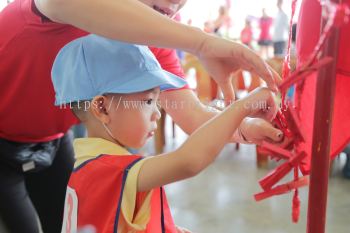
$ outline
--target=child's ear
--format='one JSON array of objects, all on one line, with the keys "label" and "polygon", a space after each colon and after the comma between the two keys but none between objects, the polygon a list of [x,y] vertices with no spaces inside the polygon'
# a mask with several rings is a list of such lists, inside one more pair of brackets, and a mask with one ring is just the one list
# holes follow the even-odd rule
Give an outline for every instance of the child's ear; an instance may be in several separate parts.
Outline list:
[{"label": "child's ear", "polygon": [[110,120],[109,113],[108,115],[107,109],[108,105],[107,104],[108,101],[106,96],[97,96],[95,97],[94,97],[91,103],[91,111],[94,116],[103,123],[107,124]]}]

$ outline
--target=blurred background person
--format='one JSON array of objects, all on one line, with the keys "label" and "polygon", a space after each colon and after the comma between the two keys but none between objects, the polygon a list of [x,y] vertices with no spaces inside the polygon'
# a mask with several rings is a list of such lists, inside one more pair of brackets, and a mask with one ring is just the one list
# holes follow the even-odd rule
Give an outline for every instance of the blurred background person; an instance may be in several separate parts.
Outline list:
[{"label": "blurred background person", "polygon": [[[227,35],[227,30],[229,29],[231,22],[230,24],[231,19],[229,15],[229,7],[227,6],[220,6],[219,11],[218,17],[214,20],[213,25],[213,31],[216,35],[221,36]],[[226,32],[223,32],[222,29],[225,28],[226,26]]]},{"label": "blurred background person", "polygon": [[251,25],[251,21],[247,18],[246,17],[245,26],[241,31],[240,38],[241,42],[250,48],[252,48],[253,35],[253,31]]},{"label": "blurred background person", "polygon": [[273,29],[273,36],[272,36],[274,52],[274,56],[276,56],[283,57],[285,53],[286,43],[288,39],[289,27],[289,20],[287,15],[283,10],[282,8],[283,4],[283,0],[277,0],[277,6],[278,10],[275,20],[274,18]]},{"label": "blurred background person", "polygon": [[268,15],[265,8],[263,8],[262,11],[262,16],[259,20],[260,35],[259,36],[258,43],[260,47],[260,55],[264,58],[269,58],[269,52],[272,42],[271,31],[271,27],[273,23],[273,18],[269,16]]}]

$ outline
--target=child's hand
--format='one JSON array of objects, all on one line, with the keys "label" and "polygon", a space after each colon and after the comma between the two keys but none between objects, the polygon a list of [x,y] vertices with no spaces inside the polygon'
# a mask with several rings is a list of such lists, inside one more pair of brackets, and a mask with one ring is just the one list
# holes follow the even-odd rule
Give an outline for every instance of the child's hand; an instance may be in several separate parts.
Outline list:
[{"label": "child's hand", "polygon": [[249,95],[242,99],[243,104],[243,108],[248,111],[248,116],[258,118],[262,118],[270,122],[275,116],[277,112],[278,109],[274,99],[274,96],[271,91],[267,88],[260,87],[262,88],[258,88],[253,91],[249,93]]},{"label": "child's hand", "polygon": [[239,127],[240,132],[244,138],[247,142],[256,144],[258,145],[265,141],[272,143],[276,143],[281,144],[283,141],[283,135],[282,131],[276,128],[269,122],[263,119],[257,118],[245,118],[242,122]]}]

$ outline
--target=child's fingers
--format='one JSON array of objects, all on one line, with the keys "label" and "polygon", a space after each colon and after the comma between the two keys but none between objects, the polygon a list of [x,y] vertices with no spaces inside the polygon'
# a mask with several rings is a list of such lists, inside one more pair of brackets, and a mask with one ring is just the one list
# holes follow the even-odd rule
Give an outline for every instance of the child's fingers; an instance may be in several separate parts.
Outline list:
[{"label": "child's fingers", "polygon": [[266,136],[268,138],[275,143],[282,142],[284,136],[282,131],[278,129],[271,126],[272,127],[267,128],[266,131],[267,131]]},{"label": "child's fingers", "polygon": [[276,145],[277,146],[281,148],[284,148],[285,149],[289,147],[293,141],[293,139],[286,137],[285,138],[284,134],[281,141],[275,141],[269,138],[266,138],[265,141]]}]

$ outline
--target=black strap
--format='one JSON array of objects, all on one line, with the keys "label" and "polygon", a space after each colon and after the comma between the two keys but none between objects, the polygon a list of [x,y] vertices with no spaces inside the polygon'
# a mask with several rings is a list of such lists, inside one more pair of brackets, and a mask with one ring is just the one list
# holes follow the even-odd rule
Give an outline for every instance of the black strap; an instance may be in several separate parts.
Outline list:
[{"label": "black strap", "polygon": [[164,213],[163,198],[163,189],[164,188],[160,187],[160,193],[161,209],[161,227],[162,233],[166,233],[165,226],[164,217]]}]

